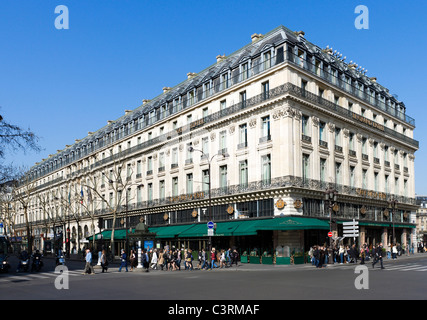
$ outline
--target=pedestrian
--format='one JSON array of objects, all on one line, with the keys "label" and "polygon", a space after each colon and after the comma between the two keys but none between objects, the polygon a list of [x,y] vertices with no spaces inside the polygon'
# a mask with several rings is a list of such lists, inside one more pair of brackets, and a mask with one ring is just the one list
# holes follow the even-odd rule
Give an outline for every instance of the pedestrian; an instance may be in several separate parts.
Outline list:
[{"label": "pedestrian", "polygon": [[392,259],[395,260],[397,259],[398,248],[397,248],[396,244],[393,244],[392,251]]},{"label": "pedestrian", "polygon": [[340,260],[340,264],[343,264],[344,262],[344,252],[345,254],[344,246],[342,245],[340,245],[339,252]]},{"label": "pedestrian", "polygon": [[372,264],[373,269],[375,265],[378,261],[380,261],[381,267],[381,269],[385,269],[383,265],[383,260],[382,243],[380,243],[375,250],[375,258],[373,263]]},{"label": "pedestrian", "polygon": [[149,257],[146,249],[144,249],[142,253],[141,261],[142,265],[146,272],[149,272]]},{"label": "pedestrian", "polygon": [[101,254],[101,258],[100,259],[101,263],[102,273],[107,272],[108,268],[108,262],[105,250],[102,250]]},{"label": "pedestrian", "polygon": [[361,263],[359,264],[365,264],[365,250],[362,245],[360,249],[360,253]]},{"label": "pedestrian", "polygon": [[211,264],[210,269],[216,268],[219,267],[215,264],[216,256],[215,248],[212,248],[211,253]]},{"label": "pedestrian", "polygon": [[164,264],[164,254],[162,249],[160,249],[158,261],[158,265],[160,266],[161,270],[163,270]]},{"label": "pedestrian", "polygon": [[121,263],[118,271],[121,272],[122,267],[125,267],[127,273],[128,271],[127,260],[127,256],[125,251],[126,250],[122,249],[121,254]]},{"label": "pedestrian", "polygon": [[222,268],[226,266],[226,263],[225,252],[222,248],[220,258],[220,268]]},{"label": "pedestrian", "polygon": [[87,274],[89,273],[94,275],[95,273],[92,264],[92,255],[90,249],[87,249],[86,251],[86,255],[85,259],[86,263],[85,264],[85,268],[83,274]]},{"label": "pedestrian", "polygon": [[193,261],[192,250],[190,249],[187,250],[187,255],[185,257],[185,261],[186,269],[191,270],[193,270],[193,266],[192,261]]},{"label": "pedestrian", "polygon": [[204,248],[202,248],[201,255],[201,269],[208,269],[207,261],[206,257],[206,253]]},{"label": "pedestrian", "polygon": [[130,255],[130,271],[133,271],[134,267],[135,269],[137,265],[136,264],[137,260],[136,258],[136,254],[134,250],[132,248]]}]

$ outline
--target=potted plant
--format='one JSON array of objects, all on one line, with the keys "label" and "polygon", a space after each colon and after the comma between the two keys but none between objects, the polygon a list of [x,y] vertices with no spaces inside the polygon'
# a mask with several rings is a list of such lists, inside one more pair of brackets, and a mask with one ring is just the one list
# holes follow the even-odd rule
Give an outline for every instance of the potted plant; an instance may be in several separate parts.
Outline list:
[{"label": "potted plant", "polygon": [[240,262],[243,263],[248,263],[249,261],[247,251],[244,251],[241,256],[240,258]]},{"label": "potted plant", "polygon": [[293,263],[296,264],[304,264],[304,254],[302,253],[296,253],[294,254],[293,255]]},{"label": "potted plant", "polygon": [[273,264],[273,258],[271,254],[269,254],[265,251],[262,256],[261,261],[262,264]]},{"label": "potted plant", "polygon": [[260,264],[260,257],[258,256],[258,252],[254,250],[250,252],[249,262],[255,264]]}]

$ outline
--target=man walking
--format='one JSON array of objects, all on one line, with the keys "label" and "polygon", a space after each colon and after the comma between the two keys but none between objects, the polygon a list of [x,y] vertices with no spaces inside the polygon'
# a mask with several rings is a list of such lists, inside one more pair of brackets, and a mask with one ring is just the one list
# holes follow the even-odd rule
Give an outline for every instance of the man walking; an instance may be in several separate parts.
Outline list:
[{"label": "man walking", "polygon": [[84,274],[90,273],[89,272],[94,275],[95,274],[94,269],[91,263],[92,263],[92,255],[90,249],[87,249],[86,251],[86,255],[85,259],[86,263],[85,265],[85,269],[83,273]]},{"label": "man walking", "polygon": [[124,249],[122,249],[121,262],[120,266],[118,271],[121,272],[122,267],[125,267],[126,268],[126,272],[128,272],[127,261],[127,256]]},{"label": "man walking", "polygon": [[375,265],[378,261],[380,261],[381,267],[381,269],[385,269],[383,265],[383,250],[382,243],[380,243],[377,247],[375,251],[375,256],[374,260],[372,264],[373,269]]}]

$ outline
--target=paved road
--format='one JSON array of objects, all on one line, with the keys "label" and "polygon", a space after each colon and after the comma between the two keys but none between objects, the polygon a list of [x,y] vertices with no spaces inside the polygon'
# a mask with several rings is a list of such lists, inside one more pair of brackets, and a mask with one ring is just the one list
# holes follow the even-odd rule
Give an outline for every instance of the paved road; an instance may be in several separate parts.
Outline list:
[{"label": "paved road", "polygon": [[[383,270],[368,263],[362,273],[356,273],[356,264],[334,264],[322,269],[317,269],[310,265],[281,266],[241,264],[237,267],[207,271],[202,270],[184,271],[162,271],[158,270],[147,272],[118,272],[118,265],[113,265],[106,274],[100,273],[98,268],[96,275],[82,275],[84,261],[68,261],[68,274],[54,274],[54,262],[50,259],[45,259],[45,269],[39,273],[0,274],[0,299],[15,300],[26,299],[49,300],[87,299],[96,300],[114,299],[161,300],[171,303],[177,300],[246,300],[244,301],[303,299],[311,300],[326,299],[340,300],[353,299],[373,300],[378,299],[404,300],[425,299],[425,291],[427,287],[427,254],[416,254],[409,257],[401,257],[397,260],[384,260],[385,269]],[[68,289],[58,290],[55,286],[58,276],[68,276]],[[366,287],[361,289],[356,288],[356,282]],[[366,275],[365,281],[360,281],[362,275]]]}]

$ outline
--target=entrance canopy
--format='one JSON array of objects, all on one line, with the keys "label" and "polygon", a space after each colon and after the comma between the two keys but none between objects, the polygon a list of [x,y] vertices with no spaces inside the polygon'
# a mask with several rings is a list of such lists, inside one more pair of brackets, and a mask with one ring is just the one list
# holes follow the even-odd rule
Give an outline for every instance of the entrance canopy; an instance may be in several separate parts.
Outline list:
[{"label": "entrance canopy", "polygon": [[[95,240],[111,240],[111,238],[112,230],[106,230],[99,233],[98,232],[95,236]],[[122,229],[117,229],[119,230],[115,230],[114,235],[114,240],[125,240],[126,238],[126,230]],[[90,241],[94,240],[93,239],[93,236],[91,236],[86,239]]]}]

